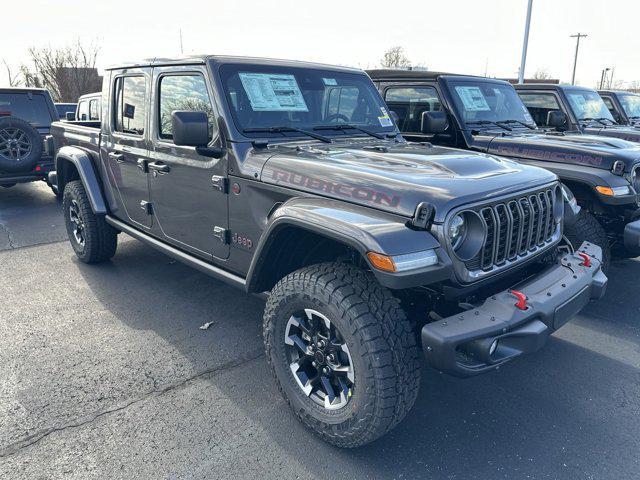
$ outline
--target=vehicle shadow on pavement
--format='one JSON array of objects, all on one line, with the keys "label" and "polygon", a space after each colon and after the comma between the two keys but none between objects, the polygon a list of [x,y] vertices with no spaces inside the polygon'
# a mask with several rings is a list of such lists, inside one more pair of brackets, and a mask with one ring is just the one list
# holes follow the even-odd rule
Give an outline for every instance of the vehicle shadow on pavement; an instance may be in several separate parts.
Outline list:
[{"label": "vehicle shadow on pavement", "polygon": [[[226,460],[237,476],[250,476],[245,470],[248,452],[259,462],[261,455],[273,455],[275,444],[284,462],[299,463],[299,472],[305,472],[309,478],[345,475],[354,478],[528,478],[632,478],[639,466],[640,441],[636,432],[640,430],[640,350],[635,316],[636,335],[631,339],[624,329],[612,327],[620,317],[632,327],[633,315],[627,312],[630,304],[637,315],[640,306],[635,279],[640,275],[640,262],[614,266],[607,296],[599,303],[590,304],[580,316],[558,333],[542,351],[518,360],[496,372],[463,381],[424,368],[421,389],[416,405],[405,420],[387,436],[358,450],[341,450],[325,444],[304,429],[278,395],[264,357],[251,364],[254,375],[236,377],[233,385],[213,374],[200,376],[230,399],[228,403],[241,407],[246,423],[263,434]],[[178,350],[195,372],[214,370],[216,365],[237,364],[254,359],[262,352],[261,329],[262,301],[209,278],[135,242],[125,242],[112,262],[99,266],[78,265],[80,273],[97,299],[119,320],[135,330],[148,330]],[[615,340],[631,342],[630,359],[589,348],[589,333],[594,329],[605,332]],[[268,395],[271,400],[249,399],[246,395]],[[207,460],[199,460],[200,473],[207,469]],[[198,329],[208,321],[214,322],[208,331]],[[307,462],[310,451],[318,461]],[[193,452],[192,461],[199,459],[201,452]],[[202,409],[209,409],[205,398]]]}]

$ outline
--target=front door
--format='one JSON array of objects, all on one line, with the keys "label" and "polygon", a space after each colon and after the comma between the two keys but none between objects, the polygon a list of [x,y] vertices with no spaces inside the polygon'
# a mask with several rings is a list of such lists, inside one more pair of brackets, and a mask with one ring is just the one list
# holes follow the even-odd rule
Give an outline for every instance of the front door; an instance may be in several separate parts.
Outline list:
[{"label": "front door", "polygon": [[106,155],[105,162],[108,167],[109,180],[114,189],[117,207],[114,211],[115,215],[140,227],[151,228],[152,218],[149,202],[149,186],[146,166],[148,151],[147,113],[148,92],[151,86],[150,69],[146,69],[132,69],[114,77],[111,84],[113,102],[110,106],[110,124],[109,133],[103,138],[105,146],[102,155]]},{"label": "front door", "polygon": [[199,155],[193,147],[178,146],[173,143],[171,113],[177,110],[205,111],[209,119],[210,144],[219,140],[210,86],[205,67],[197,65],[192,67],[182,67],[177,72],[175,67],[154,68],[152,139],[153,143],[148,165],[151,196],[155,221],[154,232],[179,248],[205,258],[214,257],[224,259],[230,254],[227,237],[228,221],[228,206],[226,189],[227,171],[227,158],[213,159]]}]

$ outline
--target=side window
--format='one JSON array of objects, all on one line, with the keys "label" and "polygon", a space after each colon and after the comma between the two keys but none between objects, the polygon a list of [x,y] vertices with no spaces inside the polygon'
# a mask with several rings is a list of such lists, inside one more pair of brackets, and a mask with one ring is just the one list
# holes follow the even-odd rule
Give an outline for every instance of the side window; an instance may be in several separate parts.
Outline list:
[{"label": "side window", "polygon": [[435,88],[431,87],[391,87],[385,91],[385,100],[390,110],[395,112],[398,116],[399,120],[399,128],[401,132],[416,133],[420,133],[422,113],[426,111],[442,111],[442,106]]},{"label": "side window", "polygon": [[79,103],[78,108],[78,114],[76,115],[76,119],[81,121],[85,121],[89,119],[89,106],[87,101],[85,100],[84,100]]},{"label": "side window", "polygon": [[358,104],[359,89],[356,87],[337,87],[328,89],[326,93],[327,101],[325,118],[333,116],[344,117],[349,121],[351,121]]},{"label": "side window", "polygon": [[173,136],[171,115],[173,111],[204,111],[207,115],[209,123],[209,140],[211,141],[217,131],[217,126],[211,102],[204,77],[198,74],[188,75],[168,75],[161,77],[159,88],[159,138],[171,140]]},{"label": "side window", "polygon": [[602,98],[605,104],[609,111],[613,114],[615,113],[615,108],[612,101],[609,97],[606,97],[602,96]]},{"label": "side window", "polygon": [[145,102],[146,94],[146,85],[145,78],[141,76],[130,77],[118,77],[115,84],[114,127],[115,131],[125,133],[136,135],[144,135],[146,106]]},{"label": "side window", "polygon": [[97,99],[92,99],[89,103],[89,119],[92,120],[98,120],[100,119],[99,108],[99,100]]},{"label": "side window", "polygon": [[560,106],[557,99],[553,93],[529,93],[523,92],[519,94],[523,102],[528,109],[536,124],[540,126],[548,126],[547,118],[550,111],[560,110]]}]

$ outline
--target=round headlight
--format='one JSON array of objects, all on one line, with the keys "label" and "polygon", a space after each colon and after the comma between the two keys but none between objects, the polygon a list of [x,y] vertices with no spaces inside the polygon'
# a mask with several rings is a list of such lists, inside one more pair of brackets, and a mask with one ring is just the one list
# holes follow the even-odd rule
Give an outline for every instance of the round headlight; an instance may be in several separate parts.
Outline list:
[{"label": "round headlight", "polygon": [[451,220],[449,224],[448,233],[450,240],[452,248],[456,250],[460,247],[463,242],[465,236],[466,230],[466,225],[463,215],[458,214]]},{"label": "round headlight", "polygon": [[468,261],[475,257],[480,251],[484,242],[486,234],[486,229],[478,213],[471,211],[463,211],[452,218],[449,222],[446,230],[449,242],[457,258],[463,261]]}]

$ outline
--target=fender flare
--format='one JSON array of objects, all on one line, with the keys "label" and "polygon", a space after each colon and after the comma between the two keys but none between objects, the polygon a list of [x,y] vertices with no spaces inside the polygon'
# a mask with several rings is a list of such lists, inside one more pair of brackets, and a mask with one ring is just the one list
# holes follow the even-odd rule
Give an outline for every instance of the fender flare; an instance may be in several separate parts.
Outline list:
[{"label": "fender flare", "polygon": [[[246,288],[250,292],[256,291],[261,275],[268,267],[269,252],[279,231],[284,228],[293,227],[309,231],[344,244],[361,254],[364,260],[369,263],[366,254],[371,251],[388,255],[398,255],[431,249],[435,249],[442,263],[436,267],[450,266],[450,260],[435,237],[429,232],[409,229],[406,224],[407,219],[395,215],[356,205],[330,199],[310,197],[296,197],[285,202],[272,213],[256,248],[247,276]],[[403,274],[390,274],[371,268],[378,280],[387,285],[407,282]],[[447,267],[446,278],[450,277]]]},{"label": "fender flare", "polygon": [[78,173],[87,193],[91,206],[93,212],[98,215],[108,214],[107,205],[104,197],[101,183],[95,169],[93,161],[90,154],[83,149],[71,146],[63,146],[58,152],[55,159],[56,177],[58,190],[62,192],[66,183],[65,175],[61,175],[64,171],[63,162],[69,162],[74,166]]}]

